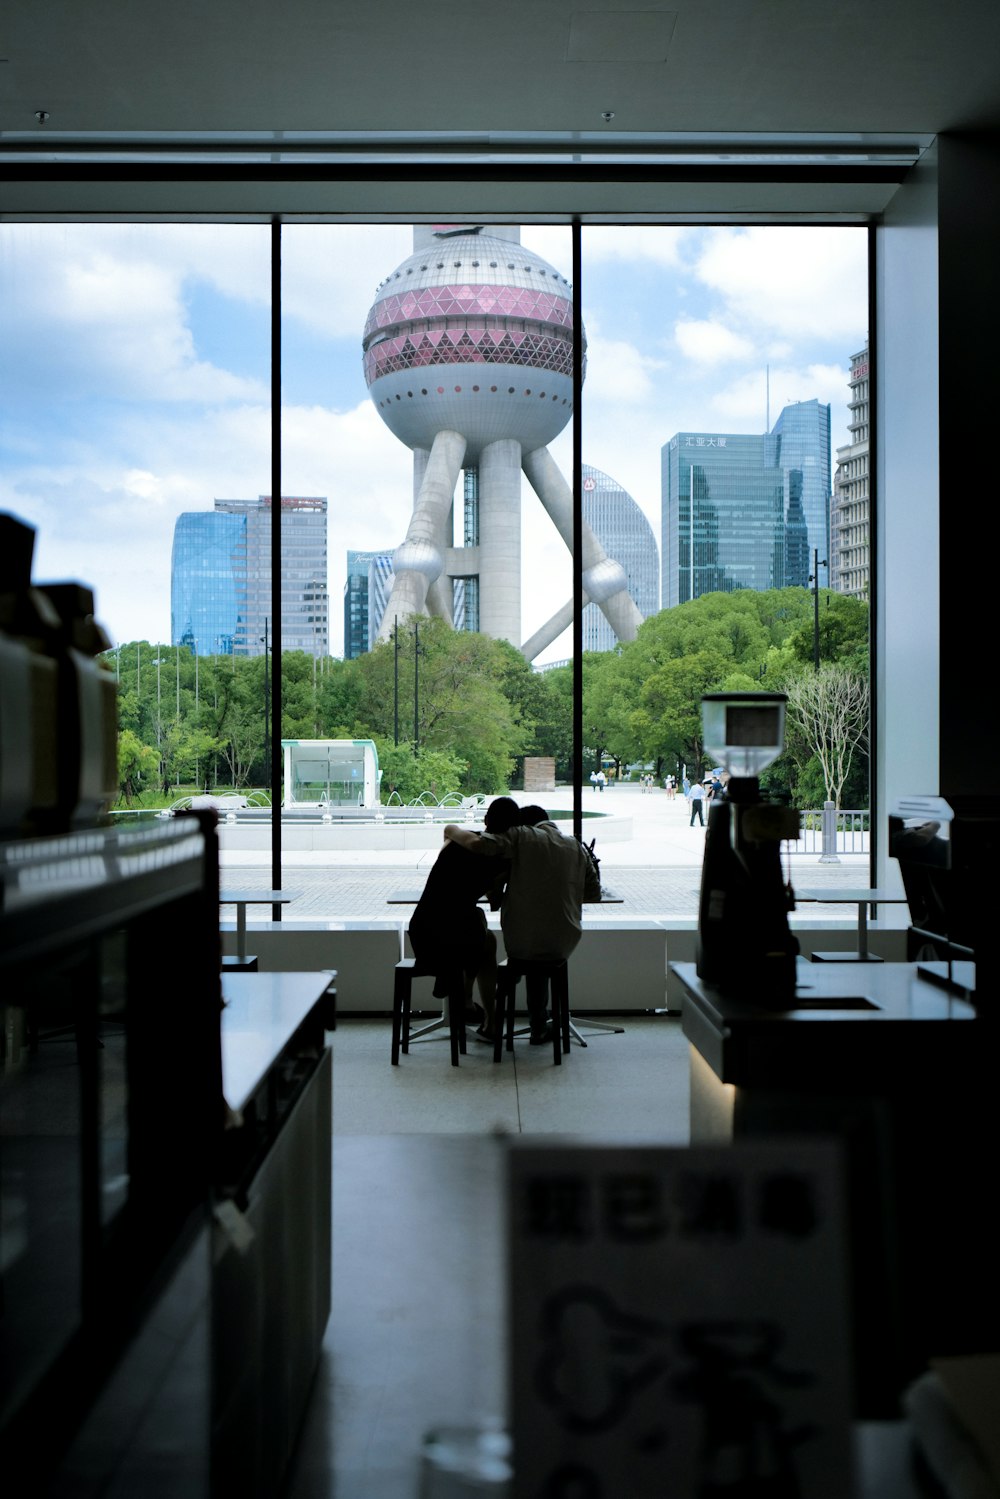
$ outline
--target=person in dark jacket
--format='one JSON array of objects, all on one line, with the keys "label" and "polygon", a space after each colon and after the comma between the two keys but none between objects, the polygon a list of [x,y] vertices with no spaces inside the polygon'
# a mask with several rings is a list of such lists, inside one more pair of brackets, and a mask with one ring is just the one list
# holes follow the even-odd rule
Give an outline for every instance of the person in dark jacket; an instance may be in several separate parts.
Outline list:
[{"label": "person in dark jacket", "polygon": [[[408,928],[412,949],[418,964],[436,973],[435,997],[444,998],[447,993],[446,972],[458,961],[465,972],[467,998],[472,1000],[474,985],[478,992],[478,1003],[484,1014],[478,1032],[485,1039],[492,1040],[497,973],[496,938],[489,929],[479,900],[503,881],[507,865],[499,867],[497,859],[462,847],[456,842],[446,842],[430,871]],[[487,809],[484,825],[487,832],[504,833],[518,821],[520,810],[512,798],[499,797]]]},{"label": "person in dark jacket", "polygon": [[[552,962],[567,959],[580,941],[582,930],[581,909],[583,901],[596,902],[601,898],[600,879],[581,841],[565,835],[542,807],[532,805],[521,810],[519,823],[502,832],[487,825],[482,838],[454,824],[445,827],[445,838],[464,846],[470,852],[480,845],[496,865],[498,858],[509,862],[509,876],[502,906],[501,925],[509,958]],[[536,974],[525,981],[532,1045],[551,1041],[546,978]]]}]

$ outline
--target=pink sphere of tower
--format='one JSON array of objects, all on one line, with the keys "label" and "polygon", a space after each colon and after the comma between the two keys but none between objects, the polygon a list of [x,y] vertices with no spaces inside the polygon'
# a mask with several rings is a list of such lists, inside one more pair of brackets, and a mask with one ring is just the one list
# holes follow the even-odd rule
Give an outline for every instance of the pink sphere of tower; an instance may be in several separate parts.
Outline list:
[{"label": "pink sphere of tower", "polygon": [[466,437],[466,462],[475,462],[483,448],[501,439],[515,439],[526,453],[547,445],[561,432],[573,413],[573,305],[570,284],[547,261],[518,243],[473,230],[443,236],[409,257],[380,285],[367,319],[363,339],[364,371],[372,401],[390,430],[410,449],[431,449],[436,433],[449,429]]},{"label": "pink sphere of tower", "polygon": [[[519,231],[511,226],[415,226],[415,251],[380,285],[367,319],[363,341],[364,371],[372,401],[386,425],[414,454],[414,502],[405,537],[394,553],[392,588],[378,632],[386,640],[396,621],[425,612],[516,643],[521,639],[521,477],[522,471],[568,547],[573,547],[573,497],[547,448],[573,415],[574,313],[571,286],[549,263],[519,243]],[[641,617],[628,592],[624,569],[610,561],[586,522],[580,531],[585,595],[603,611],[620,639],[632,639]],[[565,629],[572,616],[572,600],[520,647],[529,661]],[[465,469],[463,545],[455,544],[455,488],[461,469]]]}]

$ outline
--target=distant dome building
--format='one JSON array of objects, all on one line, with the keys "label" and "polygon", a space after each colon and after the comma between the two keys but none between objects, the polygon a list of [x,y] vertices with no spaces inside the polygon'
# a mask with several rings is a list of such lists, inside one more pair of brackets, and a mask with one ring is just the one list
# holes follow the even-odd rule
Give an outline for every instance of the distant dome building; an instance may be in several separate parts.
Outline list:
[{"label": "distant dome building", "polygon": [[[588,522],[610,558],[624,569],[629,592],[642,618],[648,618],[659,610],[659,556],[653,528],[639,505],[621,485],[597,468],[584,464],[582,502],[584,520]],[[613,649],[618,640],[610,624],[595,604],[587,604],[583,614],[583,650],[588,651],[605,651]]]},{"label": "distant dome building", "polygon": [[[425,612],[521,644],[521,532],[520,475],[522,470],[568,546],[572,536],[572,493],[547,449],[573,415],[574,336],[572,290],[567,280],[544,259],[520,244],[517,226],[414,226],[414,253],[380,284],[366,322],[362,345],[365,376],[372,401],[391,432],[414,451],[414,503],[406,537],[393,555],[393,584],[379,633],[384,640],[395,619]],[[629,595],[624,573],[585,523],[582,538],[584,586],[622,639],[632,639],[641,617]],[[559,635],[572,618],[572,600],[520,647],[529,661]],[[462,545],[454,545],[452,513],[457,480],[465,470]]]}]

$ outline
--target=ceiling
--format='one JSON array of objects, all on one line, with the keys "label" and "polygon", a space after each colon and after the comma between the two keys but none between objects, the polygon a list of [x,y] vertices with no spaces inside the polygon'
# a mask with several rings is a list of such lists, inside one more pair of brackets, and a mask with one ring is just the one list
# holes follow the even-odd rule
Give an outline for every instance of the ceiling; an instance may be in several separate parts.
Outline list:
[{"label": "ceiling", "polygon": [[4,0],[0,43],[0,133],[36,131],[35,110],[47,110],[49,133],[177,131],[502,132],[696,132],[923,133],[1000,125],[1000,4],[995,0],[673,0],[663,5],[634,0],[505,0],[502,5],[473,0],[374,0],[354,5],[324,0]]},{"label": "ceiling", "polygon": [[[879,184],[874,161],[914,160],[938,132],[1000,127],[1000,0],[678,0],[642,6],[642,0],[506,0],[502,5],[473,0],[372,0],[356,6],[323,0],[6,0],[0,24],[0,213],[9,218],[55,206],[81,214],[88,204],[112,213],[137,194],[138,169],[120,165],[74,195],[84,151],[163,152],[161,167],[142,175],[144,203],[152,211],[197,214],[220,209],[217,170],[202,199],[191,171],[183,194],[157,181],[182,146],[204,167],[224,146],[245,176],[247,160],[282,169],[283,196],[274,197],[275,172],[257,171],[271,186],[256,198],[248,187],[233,190],[233,213],[344,211],[348,201],[362,218],[385,210],[385,194],[359,152],[377,149],[395,163],[450,156],[453,176],[419,182],[408,204],[390,192],[392,211],[416,214],[432,181],[450,180],[447,202],[461,216],[482,211],[463,163],[493,163],[499,188],[489,194],[492,216],[503,217],[503,163],[532,152],[594,172],[593,218],[615,217],[622,193],[635,208],[647,163],[677,159],[700,164],[674,198],[657,193],[652,208],[712,217],[712,171],[753,184],[755,170],[771,184],[735,206],[749,215],[787,211],[767,161],[779,149],[796,203],[808,214],[878,213],[903,171]],[[834,163],[829,199],[802,202],[800,152],[819,145]],[[330,160],[356,166],[351,193],[327,193]],[[510,215],[525,217],[523,193],[513,184]],[[567,207],[557,195],[544,205],[558,214]],[[299,162],[299,187],[285,168]]]}]

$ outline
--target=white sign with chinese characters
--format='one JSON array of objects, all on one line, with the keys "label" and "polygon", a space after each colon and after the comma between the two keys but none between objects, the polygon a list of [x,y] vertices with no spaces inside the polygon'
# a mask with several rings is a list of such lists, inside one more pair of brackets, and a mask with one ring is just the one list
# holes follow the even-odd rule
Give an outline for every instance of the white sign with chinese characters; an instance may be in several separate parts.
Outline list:
[{"label": "white sign with chinese characters", "polygon": [[702,1499],[840,1499],[852,1492],[850,1453],[851,1390],[840,1161],[835,1144],[786,1142],[710,1148],[524,1148],[510,1152],[511,1396],[515,1499],[661,1499],[667,1494]]}]

